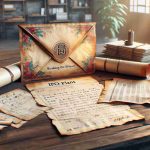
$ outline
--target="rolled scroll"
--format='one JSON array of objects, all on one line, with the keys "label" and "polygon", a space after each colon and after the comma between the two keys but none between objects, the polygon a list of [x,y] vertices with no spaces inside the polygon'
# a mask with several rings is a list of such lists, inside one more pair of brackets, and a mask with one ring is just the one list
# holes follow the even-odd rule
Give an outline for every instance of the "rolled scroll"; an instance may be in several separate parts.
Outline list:
[{"label": "rolled scroll", "polygon": [[19,63],[14,64],[9,66],[3,67],[0,68],[0,87],[4,86],[19,79],[21,76],[21,71],[19,67]]},{"label": "rolled scroll", "polygon": [[108,72],[119,73],[127,75],[131,75],[141,77],[148,77],[150,74],[150,65],[148,63],[144,63],[138,62],[129,61],[114,59],[104,58],[100,57],[96,57],[95,60],[95,64],[96,70],[99,70]]}]

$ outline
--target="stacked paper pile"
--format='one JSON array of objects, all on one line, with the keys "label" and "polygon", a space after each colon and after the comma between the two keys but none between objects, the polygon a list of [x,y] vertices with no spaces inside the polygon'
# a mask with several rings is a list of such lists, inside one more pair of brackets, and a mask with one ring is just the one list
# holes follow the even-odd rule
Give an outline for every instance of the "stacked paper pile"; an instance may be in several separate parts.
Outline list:
[{"label": "stacked paper pile", "polygon": [[134,44],[130,46],[126,46],[124,43],[124,41],[117,41],[115,42],[107,43],[105,47],[107,48],[104,50],[102,55],[105,57],[112,58],[122,59],[125,60],[129,60],[141,62],[149,62],[150,60],[150,45],[148,44],[146,44],[134,42]]}]

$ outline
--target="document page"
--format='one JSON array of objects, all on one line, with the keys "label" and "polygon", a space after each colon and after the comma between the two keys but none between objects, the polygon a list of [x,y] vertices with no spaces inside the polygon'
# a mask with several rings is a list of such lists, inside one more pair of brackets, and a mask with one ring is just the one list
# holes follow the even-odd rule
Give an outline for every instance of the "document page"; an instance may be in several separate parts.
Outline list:
[{"label": "document page", "polygon": [[107,127],[114,125],[121,125],[129,121],[143,119],[144,117],[134,110],[130,109],[130,107],[126,105],[119,105],[113,106],[115,105],[100,103],[102,104],[97,104],[99,98],[101,94],[104,87],[98,81],[91,77],[80,77],[78,78],[74,78],[61,80],[49,81],[40,83],[36,83],[28,84],[27,87],[31,92],[35,99],[37,103],[46,107],[51,108],[47,112],[48,117],[52,120],[53,125],[55,125],[60,133],[60,134],[65,135],[70,135],[77,134],[94,130]]},{"label": "document page", "polygon": [[74,106],[66,107],[61,107],[53,109],[48,111],[48,115],[52,120],[52,122],[57,128],[62,135],[66,135],[79,134],[84,132],[88,132],[94,130],[103,128],[115,125],[121,125],[125,123],[130,121],[143,119],[144,117],[141,115],[136,111],[132,109],[130,109],[130,107],[126,105],[116,105],[116,106],[109,104],[95,104],[89,105],[83,104],[82,106],[72,107]]},{"label": "document page", "polygon": [[43,112],[42,108],[37,105],[33,98],[31,94],[26,91],[20,89],[16,89],[14,90],[4,94],[0,95],[0,110],[5,113],[9,115],[11,115],[25,121],[30,120],[34,118]]},{"label": "document page", "polygon": [[99,101],[100,102],[111,102],[116,101],[132,103],[139,104],[150,103],[150,81],[146,80],[135,80],[119,79],[115,79],[111,81],[105,81],[105,87],[103,93],[100,98]]},{"label": "document page", "polygon": [[40,83],[35,83],[26,85],[26,86],[31,92],[37,103],[41,105],[46,106],[50,108],[55,108],[60,106],[62,107],[64,106],[79,105],[79,106],[83,104],[84,102],[87,106],[87,104],[93,104],[97,103],[98,100],[102,90],[103,90],[103,85],[93,78],[89,76],[88,77],[84,77],[74,78],[61,80],[49,81]]}]

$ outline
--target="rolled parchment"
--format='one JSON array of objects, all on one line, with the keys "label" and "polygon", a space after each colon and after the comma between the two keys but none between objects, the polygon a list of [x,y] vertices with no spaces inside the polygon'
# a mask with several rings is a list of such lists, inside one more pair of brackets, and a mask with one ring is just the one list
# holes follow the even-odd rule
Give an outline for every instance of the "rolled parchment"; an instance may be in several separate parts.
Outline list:
[{"label": "rolled parchment", "polygon": [[21,76],[21,71],[19,65],[19,63],[18,63],[4,67],[1,67],[0,70],[0,87],[4,86],[19,79]]},{"label": "rolled parchment", "polygon": [[128,61],[115,59],[104,58],[100,57],[96,57],[95,60],[95,66],[96,70],[99,70],[108,72],[119,73],[127,75],[131,75],[141,77],[148,77],[150,74],[150,64],[146,63],[136,62],[132,61]]}]

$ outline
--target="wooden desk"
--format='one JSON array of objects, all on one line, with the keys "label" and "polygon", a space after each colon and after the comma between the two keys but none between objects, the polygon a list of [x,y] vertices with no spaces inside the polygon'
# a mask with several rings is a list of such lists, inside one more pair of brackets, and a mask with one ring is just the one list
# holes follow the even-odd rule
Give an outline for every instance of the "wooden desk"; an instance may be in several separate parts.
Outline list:
[{"label": "wooden desk", "polygon": [[[135,148],[136,150],[139,148],[143,149],[146,148],[150,149],[150,105],[131,105],[131,107],[136,109],[146,117],[146,121],[136,121],[128,123],[124,125],[120,126],[111,127],[90,132],[77,135],[69,136],[61,136],[58,132],[56,128],[51,124],[51,120],[44,114],[41,115],[32,120],[27,123],[21,128],[17,129],[10,127],[6,128],[0,132],[0,150],[54,150],[52,149],[59,150],[71,150],[94,149],[94,148],[101,149],[116,149],[131,149]],[[13,63],[19,60],[19,56],[18,51],[11,52],[8,51],[0,53],[0,66],[5,65],[9,65],[7,64]],[[23,88],[20,82],[17,82],[0,89],[0,93],[3,93],[4,91],[8,91],[14,88],[19,88],[17,87]]]}]

